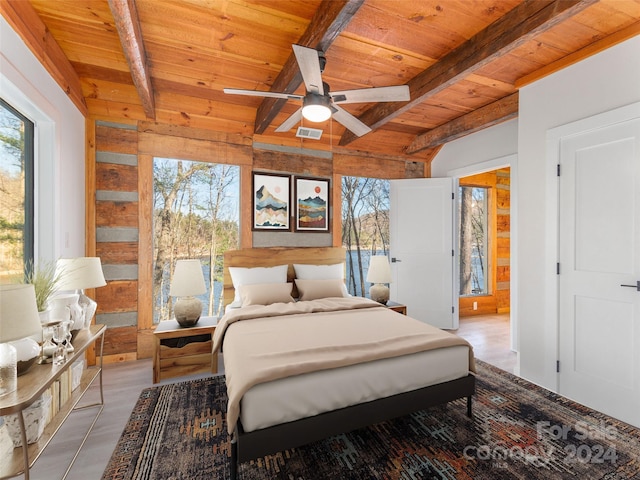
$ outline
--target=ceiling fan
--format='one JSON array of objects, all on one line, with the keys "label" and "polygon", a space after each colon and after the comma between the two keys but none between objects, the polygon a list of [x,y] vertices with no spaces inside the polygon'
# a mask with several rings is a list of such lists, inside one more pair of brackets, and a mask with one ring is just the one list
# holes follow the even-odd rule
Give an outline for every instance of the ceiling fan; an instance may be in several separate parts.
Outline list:
[{"label": "ceiling fan", "polygon": [[302,95],[274,92],[227,88],[223,91],[228,94],[234,94],[278,98],[290,100],[302,100],[303,105],[277,128],[275,132],[284,132],[289,130],[300,121],[302,117],[312,122],[324,122],[333,115],[334,119],[358,136],[362,136],[371,131],[370,127],[348,112],[340,107],[338,104],[377,102],[406,101],[410,100],[409,87],[405,85],[382,87],[377,87],[331,92],[328,84],[322,81],[322,74],[326,61],[324,53],[314,49],[294,44],[293,49],[305,86],[306,94]]}]

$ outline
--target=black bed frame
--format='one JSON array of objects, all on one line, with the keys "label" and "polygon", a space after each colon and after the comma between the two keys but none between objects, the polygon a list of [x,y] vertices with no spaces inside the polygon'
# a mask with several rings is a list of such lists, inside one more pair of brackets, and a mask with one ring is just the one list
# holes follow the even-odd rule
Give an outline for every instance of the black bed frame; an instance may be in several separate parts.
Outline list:
[{"label": "black bed frame", "polygon": [[239,463],[262,457],[319,440],[367,426],[461,398],[467,397],[467,416],[472,417],[472,396],[475,392],[475,376],[470,374],[465,377],[419,389],[324,413],[314,416],[250,432],[244,432],[239,420],[231,444],[231,480],[236,480]]}]

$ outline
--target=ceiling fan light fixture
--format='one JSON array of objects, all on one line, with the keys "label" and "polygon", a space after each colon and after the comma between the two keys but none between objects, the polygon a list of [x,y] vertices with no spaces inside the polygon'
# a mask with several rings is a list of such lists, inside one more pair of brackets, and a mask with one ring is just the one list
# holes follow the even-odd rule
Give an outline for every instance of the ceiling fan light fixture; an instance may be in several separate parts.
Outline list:
[{"label": "ceiling fan light fixture", "polygon": [[313,94],[309,94],[304,97],[302,112],[303,117],[309,121],[314,122],[323,122],[327,120],[331,117],[331,110],[329,106],[330,100],[328,96]]}]

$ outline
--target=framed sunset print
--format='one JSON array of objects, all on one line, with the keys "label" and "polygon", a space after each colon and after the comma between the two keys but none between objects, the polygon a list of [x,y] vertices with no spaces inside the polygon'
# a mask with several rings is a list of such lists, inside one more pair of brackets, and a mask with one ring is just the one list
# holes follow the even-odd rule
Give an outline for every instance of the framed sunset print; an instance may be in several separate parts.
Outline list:
[{"label": "framed sunset print", "polygon": [[330,184],[328,179],[324,179],[303,177],[295,177],[294,184],[295,182],[295,230],[303,232],[328,232],[330,229],[330,220],[329,216],[330,208]]},{"label": "framed sunset print", "polygon": [[259,173],[253,172],[253,230],[267,230],[286,231],[290,230],[290,176],[266,173]]}]

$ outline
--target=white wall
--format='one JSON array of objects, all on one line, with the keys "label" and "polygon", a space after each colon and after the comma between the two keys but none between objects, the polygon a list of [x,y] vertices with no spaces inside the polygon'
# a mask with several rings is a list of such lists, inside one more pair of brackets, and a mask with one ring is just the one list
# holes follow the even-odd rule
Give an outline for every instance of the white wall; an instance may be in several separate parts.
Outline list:
[{"label": "white wall", "polygon": [[520,372],[523,377],[552,389],[556,388],[555,362],[557,355],[557,335],[556,314],[553,310],[555,290],[552,285],[557,257],[554,247],[555,212],[553,207],[555,190],[553,168],[546,158],[547,133],[550,129],[636,102],[640,100],[640,37],[636,37],[521,89],[519,105],[518,160],[518,219],[519,294],[518,299],[520,337]]},{"label": "white wall", "polygon": [[517,264],[515,271],[517,290],[512,314],[517,315],[520,374],[525,378],[551,389],[556,389],[557,330],[556,319],[550,308],[556,302],[551,298],[557,258],[548,237],[556,220],[555,212],[548,212],[547,201],[554,191],[553,176],[547,161],[547,133],[550,129],[623,106],[640,101],[640,37],[636,37],[525,87],[520,90],[518,120],[496,126],[447,144],[432,162],[432,176],[439,177],[458,171],[468,171],[501,157],[517,153],[517,168],[512,171],[512,182],[518,187],[511,204],[518,222],[512,227],[512,268]]},{"label": "white wall", "polygon": [[84,256],[85,252],[85,121],[83,116],[4,19],[0,16],[0,95],[10,104],[35,123],[36,148],[35,153],[36,194],[35,259],[53,260],[62,257]]},{"label": "white wall", "polygon": [[442,177],[449,176],[453,171],[462,169],[471,171],[474,165],[483,170],[482,164],[516,154],[518,147],[518,120],[512,120],[464,137],[449,143],[445,144],[432,163],[431,168],[432,177]]}]

